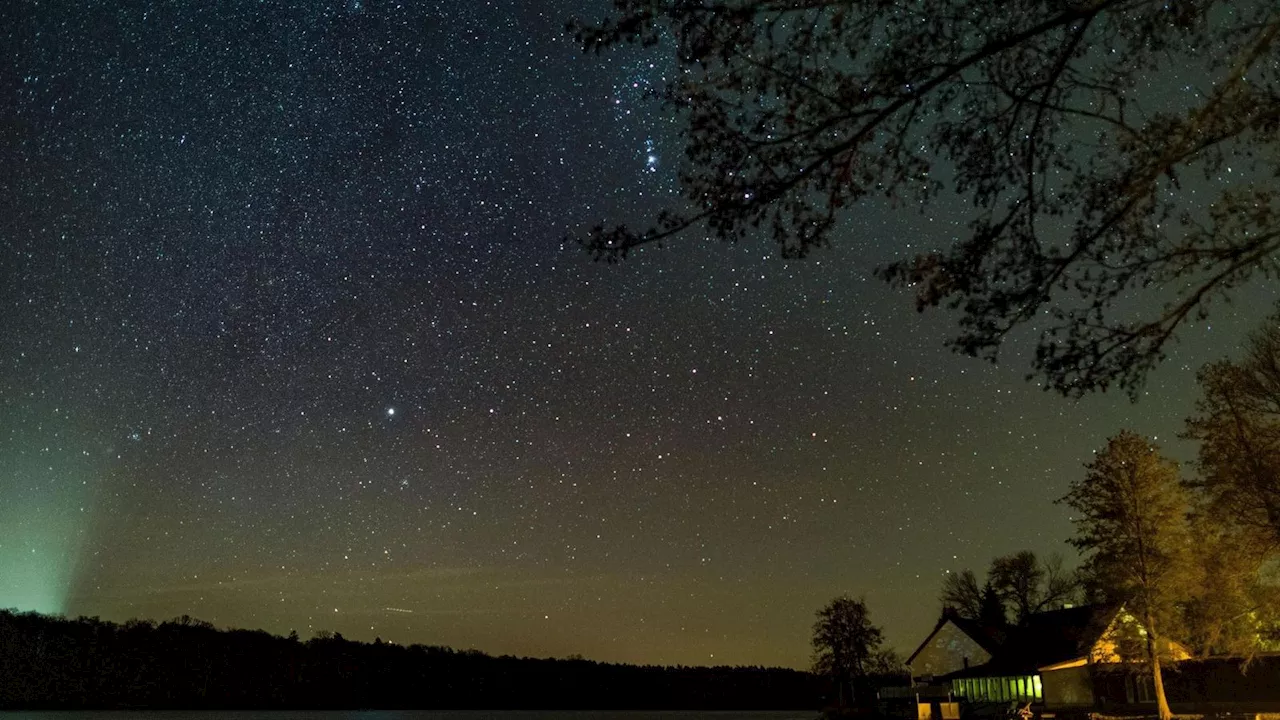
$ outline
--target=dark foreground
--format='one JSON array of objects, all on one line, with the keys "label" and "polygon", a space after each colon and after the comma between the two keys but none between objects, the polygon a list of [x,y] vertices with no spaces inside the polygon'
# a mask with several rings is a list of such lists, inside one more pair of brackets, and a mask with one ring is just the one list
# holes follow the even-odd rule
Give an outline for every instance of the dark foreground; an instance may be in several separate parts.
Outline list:
[{"label": "dark foreground", "polygon": [[[233,711],[172,711],[156,710],[142,714],[143,720],[815,720],[813,711],[658,711],[578,710],[556,711],[520,710],[399,710]],[[0,720],[125,720],[140,716],[136,711],[85,711],[81,712],[21,711],[15,712],[0,712]]]},{"label": "dark foreground", "polygon": [[[256,709],[582,709],[596,712],[571,717],[606,717],[599,710],[780,710],[821,707],[826,690],[824,682],[810,673],[778,668],[629,666],[586,661],[495,657],[474,651],[458,652],[448,648],[345,641],[340,635],[303,641],[247,630],[220,631],[209,624],[185,618],[162,623],[134,621],[121,625],[92,618],[64,619],[0,611],[0,710],[155,709],[207,710]],[[287,719],[307,717],[453,718],[448,715],[414,713],[387,715],[235,715]],[[491,717],[557,720],[564,715],[503,715]],[[479,720],[489,716],[473,714],[456,717]]]}]

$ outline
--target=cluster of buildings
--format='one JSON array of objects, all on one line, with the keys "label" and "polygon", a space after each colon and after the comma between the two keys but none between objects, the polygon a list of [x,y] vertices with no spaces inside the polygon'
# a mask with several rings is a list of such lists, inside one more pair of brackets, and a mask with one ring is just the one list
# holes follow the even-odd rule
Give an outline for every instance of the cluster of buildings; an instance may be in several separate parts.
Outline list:
[{"label": "cluster of buildings", "polygon": [[[963,709],[974,716],[1021,708],[1045,716],[1154,714],[1155,698],[1151,673],[1143,664],[1122,661],[1117,648],[1122,633],[1146,633],[1138,622],[1121,608],[1077,606],[1036,613],[1017,626],[986,627],[948,609],[908,660],[914,686],[902,694],[916,699],[919,718],[951,718]],[[1202,714],[1280,712],[1280,656],[1260,656],[1246,666],[1241,658],[1193,659],[1187,650],[1172,642],[1166,650],[1171,662],[1161,664],[1166,695],[1174,712]]]}]

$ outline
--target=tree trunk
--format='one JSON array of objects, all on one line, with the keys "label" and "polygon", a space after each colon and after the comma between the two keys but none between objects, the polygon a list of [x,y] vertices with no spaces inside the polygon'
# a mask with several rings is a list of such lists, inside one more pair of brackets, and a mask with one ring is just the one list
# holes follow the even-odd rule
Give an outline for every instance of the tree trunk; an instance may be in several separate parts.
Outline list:
[{"label": "tree trunk", "polygon": [[1146,643],[1153,674],[1153,684],[1156,697],[1157,707],[1160,720],[1171,720],[1172,714],[1165,693],[1158,651],[1158,638],[1152,616],[1147,614],[1147,630]]},{"label": "tree trunk", "polygon": [[1166,698],[1163,682],[1161,669],[1158,658],[1153,665],[1153,683],[1156,696],[1158,713],[1161,720],[1171,720],[1172,713]]}]

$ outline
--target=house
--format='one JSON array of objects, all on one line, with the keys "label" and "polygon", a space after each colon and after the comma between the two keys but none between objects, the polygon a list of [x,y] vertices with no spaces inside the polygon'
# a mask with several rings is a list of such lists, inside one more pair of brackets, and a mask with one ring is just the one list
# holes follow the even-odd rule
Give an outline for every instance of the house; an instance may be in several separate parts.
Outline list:
[{"label": "house", "polygon": [[[1065,709],[1090,709],[1098,705],[1101,687],[1107,686],[1113,696],[1120,687],[1128,704],[1155,703],[1153,683],[1149,675],[1132,672],[1132,665],[1123,662],[1118,650],[1119,638],[1127,631],[1133,631],[1145,638],[1146,631],[1132,615],[1120,608],[1097,616],[1095,624],[1085,638],[1088,642],[1079,644],[1076,652],[1069,655],[1064,651],[1061,656],[1038,666],[1044,688],[1044,700],[1046,708]],[[1168,641],[1166,656],[1176,663],[1190,659],[1192,654],[1179,643]]]},{"label": "house", "polygon": [[909,658],[907,664],[915,681],[927,683],[935,678],[989,662],[1002,643],[1003,637],[1000,630],[985,628],[977,622],[961,616],[951,608],[946,608],[934,629]]},{"label": "house", "polygon": [[[1184,715],[1209,715],[1275,713],[1280,710],[1280,656],[1268,654],[1255,657],[1246,669],[1241,657],[1221,657],[1180,661],[1162,669],[1166,695],[1173,712]],[[1060,716],[1098,712],[1119,715],[1148,714],[1154,703],[1149,676],[1136,675],[1117,664],[1096,664],[1074,678],[1074,686],[1087,691],[1070,698],[1056,693],[1054,708]],[[1058,671],[1045,672],[1046,689],[1058,686]],[[1087,677],[1087,683],[1080,683],[1081,676]]]},{"label": "house", "polygon": [[[1273,713],[1280,709],[1280,654],[1262,653],[1247,660],[1242,657],[1218,657],[1195,659],[1179,643],[1169,642],[1172,662],[1161,663],[1166,697],[1173,711],[1180,714]],[[1045,709],[1063,713],[1139,714],[1149,712],[1156,702],[1151,674],[1134,671],[1133,663],[1123,663],[1115,652],[1116,625],[1134,620],[1122,613],[1116,617],[1090,653],[1039,668],[1042,677]]]},{"label": "house", "polygon": [[[1116,639],[1122,629],[1138,627],[1135,619],[1121,608],[1080,606],[1034,613],[1022,625],[988,629],[946,610],[935,628],[908,661],[914,681],[923,685],[945,686],[951,694],[972,704],[1017,702],[1041,704],[1046,710],[1091,708],[1095,703],[1094,683],[1103,676],[1095,672],[1096,667],[1120,665]],[[1129,682],[1127,695],[1142,703],[1150,696],[1149,681],[1128,672],[1108,676],[1110,682]],[[1171,652],[1180,660],[1190,656],[1183,647],[1174,645]]]}]

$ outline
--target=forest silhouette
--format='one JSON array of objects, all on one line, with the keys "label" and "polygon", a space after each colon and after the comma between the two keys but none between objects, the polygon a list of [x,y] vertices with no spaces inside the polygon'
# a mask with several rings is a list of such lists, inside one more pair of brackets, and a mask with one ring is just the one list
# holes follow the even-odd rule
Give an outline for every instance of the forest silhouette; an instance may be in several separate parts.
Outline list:
[{"label": "forest silhouette", "polygon": [[576,659],[539,659],[491,656],[475,650],[459,651],[445,647],[345,640],[340,634],[323,632],[304,642],[295,633],[286,638],[259,630],[221,629],[186,616],[163,622],[132,620],[122,624],[86,617],[74,619],[0,610],[0,709],[234,709],[408,709],[799,709],[820,707],[830,691],[828,682],[810,673],[786,668],[740,667],[635,666]]}]

